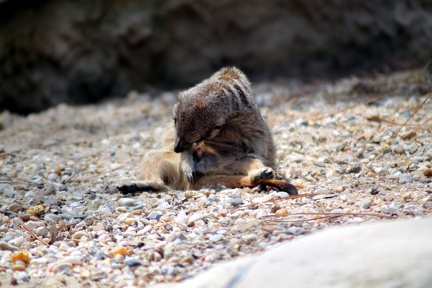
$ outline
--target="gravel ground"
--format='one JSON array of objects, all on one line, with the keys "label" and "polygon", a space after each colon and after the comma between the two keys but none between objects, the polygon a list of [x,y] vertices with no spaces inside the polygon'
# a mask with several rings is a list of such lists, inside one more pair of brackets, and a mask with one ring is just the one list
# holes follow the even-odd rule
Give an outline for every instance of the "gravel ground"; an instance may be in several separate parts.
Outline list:
[{"label": "gravel ground", "polygon": [[280,172],[290,178],[299,189],[299,197],[276,191],[258,193],[253,189],[227,189],[223,187],[213,187],[196,191],[176,191],[122,195],[113,186],[116,182],[138,179],[140,159],[146,150],[158,147],[165,123],[170,120],[172,106],[176,102],[175,93],[167,92],[156,95],[131,93],[123,100],[115,99],[98,105],[77,107],[61,105],[41,113],[22,117],[3,112],[0,116],[0,285],[56,287],[72,286],[89,287],[148,287],[160,282],[180,281],[226,260],[259,253],[281,243],[331,226],[350,225],[366,222],[421,217],[432,213],[432,98],[428,101],[410,118],[432,90],[431,76],[417,70],[365,78],[346,78],[333,83],[302,84],[296,80],[255,85],[258,102],[273,131],[278,150]]}]

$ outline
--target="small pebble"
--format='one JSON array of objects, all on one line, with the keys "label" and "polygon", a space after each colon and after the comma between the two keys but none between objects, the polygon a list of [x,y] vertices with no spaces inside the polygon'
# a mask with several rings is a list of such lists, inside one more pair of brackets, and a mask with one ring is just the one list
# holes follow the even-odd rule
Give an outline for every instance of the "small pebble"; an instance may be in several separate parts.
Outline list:
[{"label": "small pebble", "polygon": [[127,212],[127,209],[124,207],[117,207],[116,210],[116,212],[123,213]]},{"label": "small pebble", "polygon": [[408,193],[403,194],[402,198],[404,202],[408,202],[413,199],[412,198],[412,197],[411,193],[407,192]]},{"label": "small pebble", "polygon": [[187,256],[183,258],[180,260],[180,263],[185,264],[185,263],[189,264],[193,264],[194,260],[191,256]]},{"label": "small pebble", "polygon": [[72,269],[73,265],[71,264],[73,263],[61,262],[52,267],[52,271],[56,273],[62,272],[65,271]]},{"label": "small pebble", "polygon": [[48,235],[49,234],[49,230],[48,232],[47,228],[43,227],[39,227],[34,231],[35,233],[35,234],[41,237],[44,237]]},{"label": "small pebble", "polygon": [[150,220],[159,220],[161,218],[162,214],[160,212],[152,211],[148,216],[147,218]]},{"label": "small pebble", "polygon": [[131,255],[133,251],[131,248],[127,247],[119,247],[114,249],[109,253],[110,258],[111,257],[113,257],[117,255],[121,255],[123,256],[127,255]]},{"label": "small pebble", "polygon": [[95,258],[95,259],[101,261],[99,260],[103,260],[107,258],[109,256],[104,253],[100,251],[96,253]]},{"label": "small pebble", "polygon": [[279,217],[288,215],[288,212],[286,208],[285,207],[280,209],[279,209],[275,212],[275,216]]},{"label": "small pebble", "polygon": [[375,188],[371,188],[370,193],[372,195],[376,195],[380,192],[379,191],[378,189],[374,187]]},{"label": "small pebble", "polygon": [[374,172],[369,171],[368,173],[367,171],[367,176],[372,178],[376,176]]},{"label": "small pebble", "polygon": [[403,182],[409,183],[413,182],[413,177],[409,174],[405,173],[400,176],[400,180],[405,181]]},{"label": "small pebble", "polygon": [[339,208],[335,209],[334,209],[329,212],[332,213],[336,213],[337,214],[344,213],[344,210]]},{"label": "small pebble", "polygon": [[288,229],[287,231],[291,234],[296,235],[302,234],[305,231],[301,228],[296,226],[293,226],[289,228]]},{"label": "small pebble", "polygon": [[16,213],[17,212],[25,210],[23,206],[22,205],[15,203],[13,203],[6,207],[7,212],[8,211],[11,211]]},{"label": "small pebble", "polygon": [[289,196],[289,193],[282,191],[283,192],[278,192],[274,194],[275,198],[284,198]]},{"label": "small pebble", "polygon": [[56,181],[59,177],[57,174],[53,173],[52,173],[48,175],[48,180],[52,181]]},{"label": "small pebble", "polygon": [[389,205],[390,210],[391,209],[394,210],[398,210],[400,207],[397,203],[393,202]]},{"label": "small pebble", "polygon": [[208,239],[213,242],[217,242],[223,239],[224,237],[223,235],[218,234],[214,235],[213,235]]},{"label": "small pebble", "polygon": [[89,234],[83,231],[79,231],[77,232],[72,235],[72,239],[78,240],[84,237],[89,238]]},{"label": "small pebble", "polygon": [[125,222],[127,225],[131,225],[136,222],[139,221],[135,218],[127,218],[126,217]]},{"label": "small pebble", "polygon": [[120,168],[122,166],[120,164],[116,163],[112,163],[110,166],[110,167],[112,170],[116,170]]},{"label": "small pebble", "polygon": [[0,250],[7,251],[13,251],[11,252],[18,251],[19,249],[19,248],[6,242],[2,241],[0,241]]},{"label": "small pebble", "polygon": [[359,165],[353,165],[355,166],[351,166],[347,168],[346,172],[349,173],[354,173],[352,174],[360,173],[362,169],[363,168]]},{"label": "small pebble", "polygon": [[122,198],[117,201],[119,206],[123,206],[128,207],[134,206],[136,202],[136,200],[132,198]]},{"label": "small pebble", "polygon": [[23,272],[19,272],[15,274],[15,278],[19,281],[23,281],[26,282],[30,281],[30,279],[26,272],[22,271]]},{"label": "small pebble", "polygon": [[170,222],[171,219],[170,216],[166,215],[162,215],[160,218],[160,221],[166,222]]},{"label": "small pebble", "polygon": [[243,204],[243,202],[242,198],[237,198],[233,199],[230,203],[232,206],[239,206]]},{"label": "small pebble", "polygon": [[56,186],[54,185],[50,185],[45,191],[44,195],[46,196],[55,195],[56,195],[57,191]]},{"label": "small pebble", "polygon": [[15,271],[25,271],[26,267],[25,265],[19,264],[15,264],[12,266],[12,270]]},{"label": "small pebble", "polygon": [[121,254],[116,254],[112,259],[113,262],[121,263],[123,262],[125,257]]},{"label": "small pebble", "polygon": [[432,169],[430,168],[428,168],[423,171],[423,175],[427,177],[432,177]]},{"label": "small pebble", "polygon": [[368,199],[364,199],[366,200],[361,201],[361,207],[364,209],[369,209],[371,206],[371,201]]},{"label": "small pebble", "polygon": [[334,190],[335,192],[340,193],[344,191],[344,187],[340,186],[337,186]]},{"label": "small pebble", "polygon": [[[114,215],[111,210],[110,208],[106,207],[101,207],[97,210],[102,216],[106,217],[110,217],[114,216]],[[126,212],[125,210],[124,212]]]},{"label": "small pebble", "polygon": [[406,151],[404,147],[400,145],[393,147],[393,152],[397,154],[405,154],[405,150]]},{"label": "small pebble", "polygon": [[386,145],[385,143],[381,145],[381,151],[385,154],[391,152],[391,148],[387,143]]},{"label": "small pebble", "polygon": [[52,214],[45,214],[44,219],[47,222],[54,222],[54,223],[58,222],[60,217],[58,215]]},{"label": "small pebble", "polygon": [[140,261],[138,257],[134,256],[126,256],[124,260],[124,263],[129,266],[138,266],[142,265],[142,262]]},{"label": "small pebble", "polygon": [[251,244],[251,243],[256,241],[258,240],[258,236],[255,234],[249,234],[241,236],[241,240],[246,244]]}]

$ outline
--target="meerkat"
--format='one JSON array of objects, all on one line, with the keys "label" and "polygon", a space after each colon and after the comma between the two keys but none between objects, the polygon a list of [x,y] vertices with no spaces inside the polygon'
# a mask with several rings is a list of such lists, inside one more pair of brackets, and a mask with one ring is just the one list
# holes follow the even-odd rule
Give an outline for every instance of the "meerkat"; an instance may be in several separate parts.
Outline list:
[{"label": "meerkat", "polygon": [[[194,144],[192,150],[185,151],[180,154],[174,152],[172,148],[174,141],[170,141],[161,149],[149,151],[144,157],[142,165],[141,176],[142,181],[136,181],[117,185],[117,189],[123,193],[128,193],[142,191],[149,191],[156,192],[165,191],[170,189],[185,190],[197,190],[202,188],[220,184],[230,188],[245,187],[254,187],[259,185],[275,187],[292,195],[298,194],[296,188],[283,179],[276,179],[264,169],[261,170],[257,169],[248,175],[242,174],[234,174],[238,172],[229,170],[234,167],[237,160],[237,153],[227,153],[223,150],[215,150],[207,146],[202,142],[198,144]],[[190,154],[199,170],[207,170],[207,175],[197,171],[192,181],[186,175],[182,168],[184,165],[182,156],[186,154]]]},{"label": "meerkat", "polygon": [[165,147],[160,150],[150,152],[144,157],[141,178],[146,181],[120,187],[123,191],[136,190],[153,190],[164,189],[168,186],[177,189],[198,189],[203,186],[208,185],[222,184],[228,187],[254,186],[260,184],[274,186],[291,194],[297,194],[297,188],[275,174],[275,147],[270,129],[260,112],[249,81],[245,75],[237,68],[230,67],[222,69],[209,78],[198,84],[194,87],[180,93],[178,102],[173,109],[175,132],[175,139],[168,139]]},{"label": "meerkat", "polygon": [[[275,178],[274,172],[276,164],[275,155],[276,151],[271,131],[268,125],[261,114],[255,99],[249,80],[240,70],[234,67],[229,67],[222,69],[209,78],[190,89],[179,93],[179,101],[174,107],[174,120],[176,132],[174,151],[180,153],[188,149],[195,143],[205,142],[206,146],[216,151],[222,151],[226,154],[237,154],[236,162],[224,168],[236,174],[247,174],[254,173],[256,169],[264,169]],[[206,174],[212,170],[221,170],[220,166],[208,165],[204,169],[196,166],[190,153],[183,153],[183,169],[192,182],[195,173]]]}]

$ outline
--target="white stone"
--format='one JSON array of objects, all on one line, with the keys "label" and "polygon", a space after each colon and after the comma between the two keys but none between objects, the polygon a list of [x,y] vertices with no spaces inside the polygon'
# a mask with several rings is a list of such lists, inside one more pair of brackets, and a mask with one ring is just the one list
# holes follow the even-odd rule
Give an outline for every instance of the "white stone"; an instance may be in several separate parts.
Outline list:
[{"label": "white stone", "polygon": [[174,288],[199,287],[234,287],[238,288],[273,287],[329,287],[432,287],[432,247],[430,243],[432,236],[432,217],[424,219],[403,220],[344,227],[337,227],[329,229],[286,243],[259,256],[239,259],[235,261],[219,265],[191,279],[180,283],[176,283],[156,285],[157,288],[169,287]]}]

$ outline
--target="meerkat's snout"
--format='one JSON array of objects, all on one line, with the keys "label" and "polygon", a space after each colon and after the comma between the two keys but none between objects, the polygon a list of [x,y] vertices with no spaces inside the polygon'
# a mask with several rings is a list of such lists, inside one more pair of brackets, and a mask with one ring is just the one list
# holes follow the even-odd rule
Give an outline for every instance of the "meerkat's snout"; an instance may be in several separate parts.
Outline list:
[{"label": "meerkat's snout", "polygon": [[174,148],[174,152],[179,153],[180,153],[188,149],[188,148],[192,145],[188,143],[181,139],[177,136],[175,141]]}]

